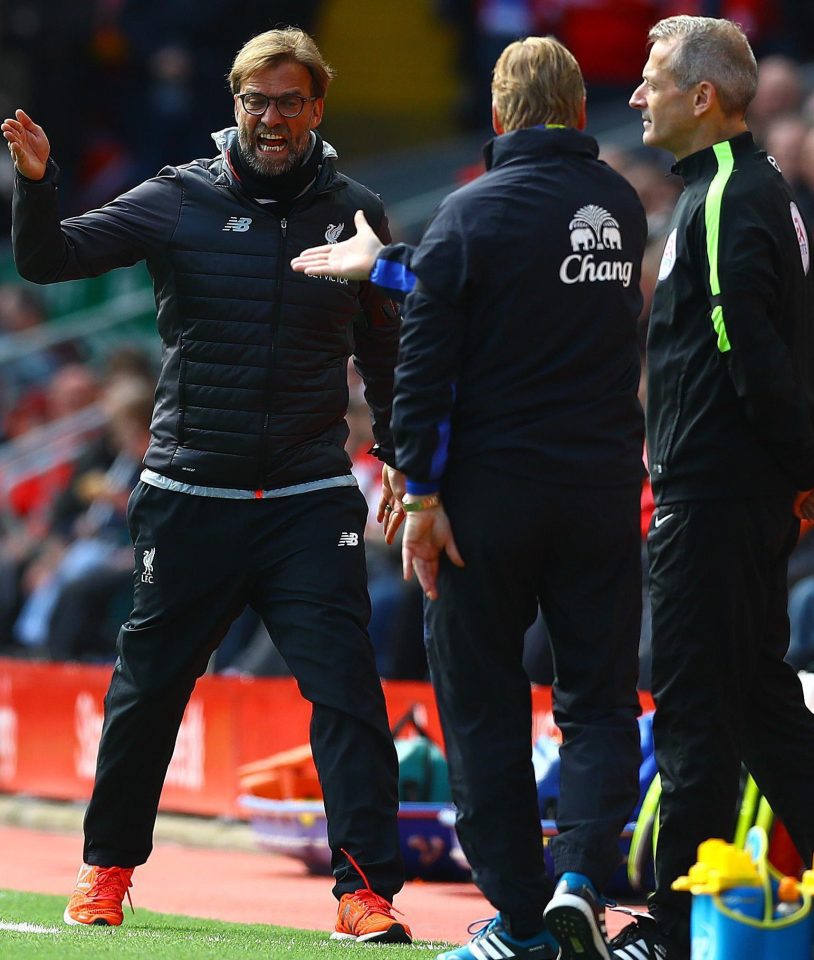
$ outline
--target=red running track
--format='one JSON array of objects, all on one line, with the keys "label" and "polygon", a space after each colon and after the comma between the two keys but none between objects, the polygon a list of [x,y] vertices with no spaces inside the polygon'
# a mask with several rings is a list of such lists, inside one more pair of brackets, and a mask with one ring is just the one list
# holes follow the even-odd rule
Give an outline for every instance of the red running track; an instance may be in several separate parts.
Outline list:
[{"label": "red running track", "polygon": [[[157,845],[148,863],[135,870],[131,893],[135,907],[154,911],[246,923],[260,923],[299,928],[333,930],[336,902],[331,893],[331,877],[312,877],[298,861],[260,851],[254,853],[184,846],[165,842]],[[81,859],[81,836],[0,825],[0,888],[69,896]],[[396,898],[395,906],[401,910],[417,939],[461,943],[468,939],[467,925],[476,919],[494,916],[494,910],[471,883],[425,883],[412,881]],[[608,913],[608,927],[612,936],[624,923],[626,918]]]}]

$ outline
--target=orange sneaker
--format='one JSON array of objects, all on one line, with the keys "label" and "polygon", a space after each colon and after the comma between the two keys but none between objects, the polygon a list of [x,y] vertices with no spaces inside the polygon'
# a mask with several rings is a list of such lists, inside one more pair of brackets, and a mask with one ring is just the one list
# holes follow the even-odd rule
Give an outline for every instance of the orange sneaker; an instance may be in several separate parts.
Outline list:
[{"label": "orange sneaker", "polygon": [[351,893],[347,893],[342,896],[339,905],[335,932],[331,934],[331,939],[379,943],[412,943],[412,936],[409,927],[394,917],[392,904],[383,897],[368,889],[361,889]]},{"label": "orange sneaker", "polygon": [[83,864],[79,872],[74,890],[63,915],[64,922],[71,925],[93,925],[116,926],[121,924],[123,920],[122,903],[126,894],[132,910],[129,888],[132,884],[131,879],[134,868],[104,867]]}]

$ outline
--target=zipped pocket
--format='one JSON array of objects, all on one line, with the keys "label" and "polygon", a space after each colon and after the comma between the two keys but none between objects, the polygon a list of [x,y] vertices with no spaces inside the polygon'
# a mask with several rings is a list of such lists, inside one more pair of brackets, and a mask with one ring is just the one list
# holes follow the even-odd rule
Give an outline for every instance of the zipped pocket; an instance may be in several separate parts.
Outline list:
[{"label": "zipped pocket", "polygon": [[685,363],[678,378],[676,393],[675,411],[664,446],[663,453],[658,451],[652,465],[653,474],[661,475],[664,471],[665,467],[669,464],[677,430],[682,416],[685,394],[685,384],[688,367]]}]

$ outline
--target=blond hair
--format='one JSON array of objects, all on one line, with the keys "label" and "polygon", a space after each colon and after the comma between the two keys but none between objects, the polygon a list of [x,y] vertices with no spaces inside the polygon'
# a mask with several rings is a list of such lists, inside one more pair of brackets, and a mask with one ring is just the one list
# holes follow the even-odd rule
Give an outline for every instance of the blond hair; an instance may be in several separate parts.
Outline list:
[{"label": "blond hair", "polygon": [[744,114],[757,89],[758,70],[754,55],[748,40],[739,25],[730,20],[686,15],[680,15],[660,20],[649,30],[648,39],[651,45],[657,41],[677,39],[667,65],[677,87],[685,92],[701,81],[707,81],[714,86],[722,109],[726,115]]},{"label": "blond hair", "polygon": [[578,63],[571,53],[553,37],[530,37],[509,44],[502,52],[494,68],[492,83],[492,99],[499,119],[505,131],[542,124],[559,124],[574,127],[578,125],[585,96],[585,86]]},{"label": "blond hair", "polygon": [[264,32],[250,39],[237,53],[228,77],[229,86],[233,94],[240,92],[243,84],[252,76],[267,67],[285,63],[298,63],[307,68],[312,78],[312,94],[318,97],[324,97],[328,86],[335,75],[333,68],[324,60],[312,37],[300,29],[293,27],[285,27]]}]

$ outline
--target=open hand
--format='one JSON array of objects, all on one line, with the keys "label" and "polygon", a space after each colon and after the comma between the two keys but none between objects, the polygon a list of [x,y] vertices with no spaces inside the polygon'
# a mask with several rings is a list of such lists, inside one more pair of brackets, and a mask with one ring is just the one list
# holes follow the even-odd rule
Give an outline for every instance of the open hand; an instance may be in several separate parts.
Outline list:
[{"label": "open hand", "polygon": [[9,150],[16,169],[22,175],[32,180],[41,180],[45,174],[46,165],[50,152],[50,145],[43,129],[38,125],[22,110],[17,109],[14,119],[8,118],[1,123],[0,127],[9,146]]},{"label": "open hand", "polygon": [[291,261],[292,269],[312,276],[318,275],[355,280],[364,280],[368,279],[378,254],[382,247],[382,243],[367,222],[363,212],[360,210],[355,213],[354,222],[358,232],[346,241],[306,249]]}]

